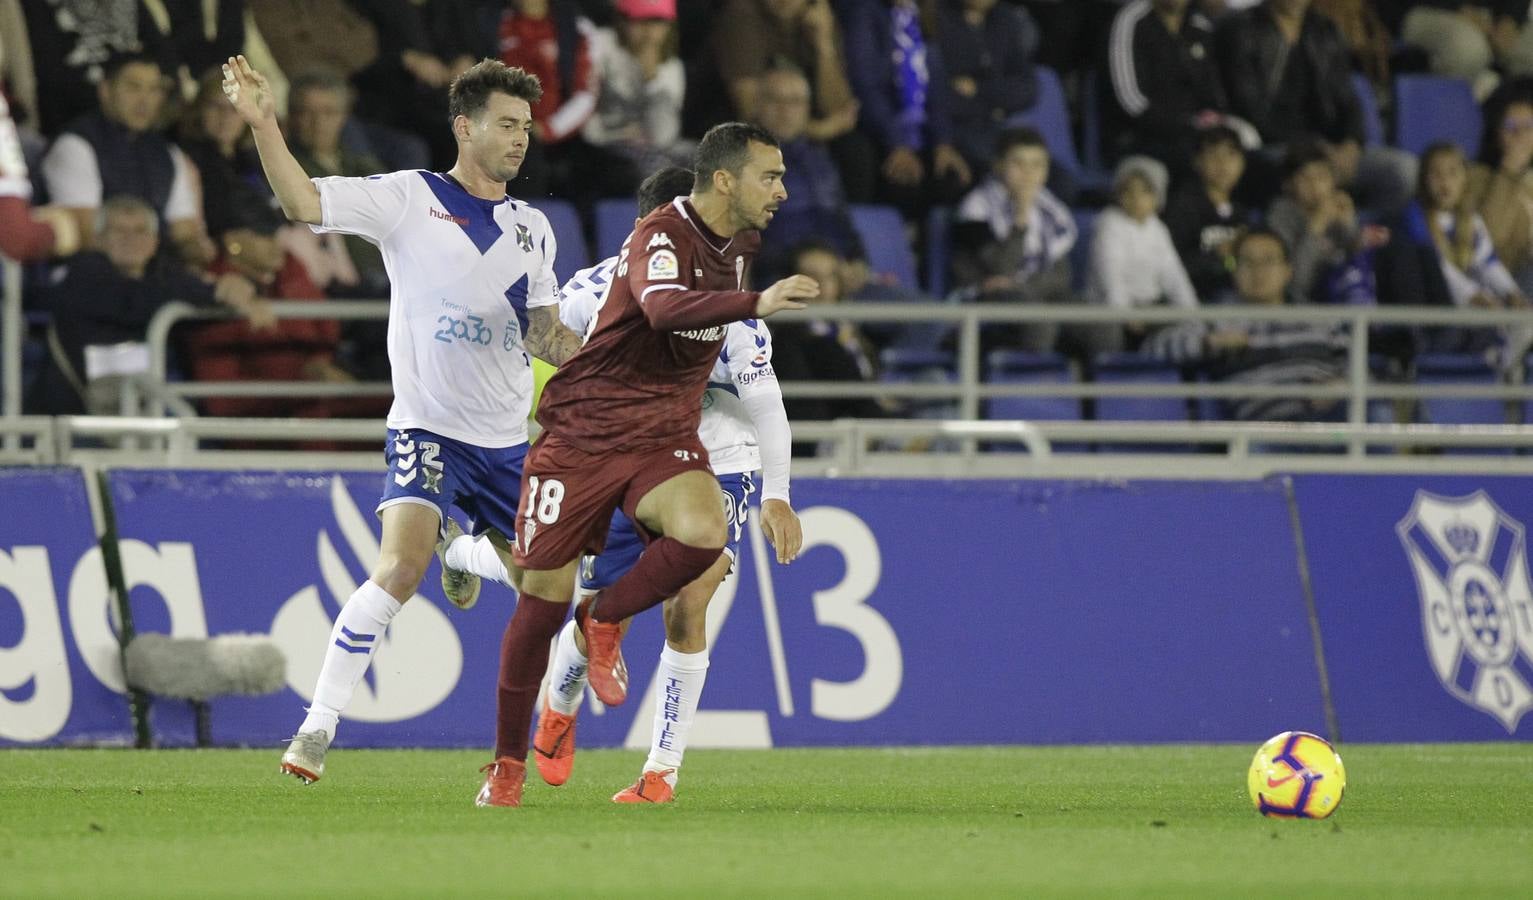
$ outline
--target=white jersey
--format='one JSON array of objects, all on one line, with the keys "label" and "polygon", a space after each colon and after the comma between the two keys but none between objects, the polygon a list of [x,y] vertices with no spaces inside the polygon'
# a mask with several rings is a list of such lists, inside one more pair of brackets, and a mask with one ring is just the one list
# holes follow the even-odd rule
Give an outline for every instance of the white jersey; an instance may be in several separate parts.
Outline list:
[{"label": "white jersey", "polygon": [[391,284],[388,349],[395,398],[386,423],[390,429],[420,429],[480,447],[495,448],[525,443],[533,388],[531,361],[523,345],[530,310],[559,302],[553,266],[557,245],[543,213],[509,196],[496,202],[476,198],[450,177],[426,171],[403,171],[364,178],[332,177],[312,179],[320,193],[323,223],[312,230],[359,235],[380,247]]},{"label": "white jersey", "polygon": [[19,136],[4,97],[0,94],[0,197],[18,197],[25,200],[31,197],[31,185]]},{"label": "white jersey", "polygon": [[[753,408],[770,410],[773,403],[780,414],[781,395],[771,363],[772,348],[770,335],[763,321],[752,319],[727,325],[724,345],[710,375],[704,398],[699,437],[709,454],[713,472],[720,475],[767,470],[761,499],[788,499],[787,471],[789,440],[785,413],[780,415],[781,423],[767,426],[774,432],[767,455],[773,458],[763,467],[762,435]],[[567,327],[586,338],[606,298],[618,257],[612,257],[573,275],[560,291],[560,317]],[[778,413],[766,412],[767,418],[778,419]]]}]

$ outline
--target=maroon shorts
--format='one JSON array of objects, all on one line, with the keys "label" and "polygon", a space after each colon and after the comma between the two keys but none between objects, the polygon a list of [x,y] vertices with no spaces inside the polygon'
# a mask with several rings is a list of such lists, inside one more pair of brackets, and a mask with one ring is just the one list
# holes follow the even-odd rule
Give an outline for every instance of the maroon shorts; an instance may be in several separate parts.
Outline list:
[{"label": "maroon shorts", "polygon": [[637,523],[636,506],[651,489],[675,476],[694,469],[710,474],[708,454],[695,434],[662,449],[640,452],[586,453],[553,435],[547,432],[530,450],[524,466],[520,507],[516,519],[515,561],[520,568],[537,571],[558,569],[585,553],[601,552],[615,510],[620,509]]}]

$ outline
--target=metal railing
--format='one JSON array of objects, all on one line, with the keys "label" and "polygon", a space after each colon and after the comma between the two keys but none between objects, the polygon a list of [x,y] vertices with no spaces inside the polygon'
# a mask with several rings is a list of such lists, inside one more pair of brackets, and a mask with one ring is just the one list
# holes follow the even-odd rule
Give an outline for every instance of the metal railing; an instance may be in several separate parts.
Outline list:
[{"label": "metal railing", "polygon": [[[1271,399],[1297,396],[1347,401],[1347,421],[1357,426],[1368,422],[1368,401],[1387,399],[1455,398],[1533,400],[1533,387],[1517,384],[1487,385],[1427,385],[1375,383],[1369,371],[1369,328],[1380,325],[1486,327],[1528,323],[1533,315],[1525,311],[1395,307],[1309,306],[1284,307],[1210,306],[1192,310],[1153,308],[1129,311],[1087,306],[1015,306],[853,302],[779,315],[772,322],[823,320],[859,323],[944,323],[957,328],[957,380],[950,383],[783,382],[784,395],[790,398],[881,398],[957,402],[957,419],[980,419],[983,400],[1006,397]],[[1028,323],[1169,324],[1188,322],[1262,322],[1346,325],[1349,333],[1348,370],[1346,384],[1293,386],[1222,383],[1147,384],[1090,382],[1035,384],[986,384],[981,377],[980,336],[983,325]],[[125,386],[124,413],[188,414],[190,400],[209,397],[344,397],[387,396],[391,389],[385,382],[321,383],[302,381],[168,383],[166,363],[171,328],[182,321],[231,318],[228,310],[197,308],[178,303],[163,307],[148,327],[151,368],[143,384]],[[273,302],[272,309],[279,318],[308,319],[385,319],[388,307],[376,301]]]}]

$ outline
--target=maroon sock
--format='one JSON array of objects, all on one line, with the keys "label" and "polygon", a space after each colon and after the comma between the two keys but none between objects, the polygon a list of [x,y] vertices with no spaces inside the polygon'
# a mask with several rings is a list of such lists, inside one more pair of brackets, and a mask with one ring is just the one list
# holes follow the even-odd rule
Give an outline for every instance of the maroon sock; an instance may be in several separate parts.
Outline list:
[{"label": "maroon sock", "polygon": [[649,544],[631,570],[602,592],[591,615],[599,622],[614,623],[644,611],[662,602],[705,573],[720,557],[722,549],[694,547],[668,537],[662,537]]},{"label": "maroon sock", "polygon": [[562,626],[569,608],[567,602],[556,603],[523,593],[503,635],[497,693],[495,758],[508,757],[521,761],[527,758],[532,717],[539,688],[548,664],[551,641]]}]

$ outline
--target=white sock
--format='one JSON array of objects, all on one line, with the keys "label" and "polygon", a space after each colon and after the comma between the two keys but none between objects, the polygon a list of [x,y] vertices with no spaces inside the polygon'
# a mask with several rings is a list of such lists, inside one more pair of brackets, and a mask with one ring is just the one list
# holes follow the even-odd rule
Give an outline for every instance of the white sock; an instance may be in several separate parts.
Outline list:
[{"label": "white sock", "polygon": [[555,651],[550,666],[551,673],[547,698],[552,709],[562,714],[575,715],[583,699],[587,682],[588,658],[578,650],[575,639],[576,622],[571,618],[560,631]]},{"label": "white sock", "polygon": [[[709,660],[707,649],[697,653],[684,653],[676,650],[667,643],[661,655],[656,681],[657,690],[650,752],[643,771],[679,770],[698,703],[705,683]],[[676,779],[674,771],[666,780],[674,787]]]},{"label": "white sock", "polygon": [[454,539],[448,546],[444,556],[446,565],[451,568],[471,573],[507,586],[512,586],[508,571],[495,546],[488,537],[482,536],[475,538],[468,535],[463,535]]},{"label": "white sock", "polygon": [[401,604],[375,583],[366,580],[353,594],[343,607],[332,630],[312,703],[300,731],[327,730],[333,741],[340,714],[349,703],[379,644],[389,623],[401,608]]}]

